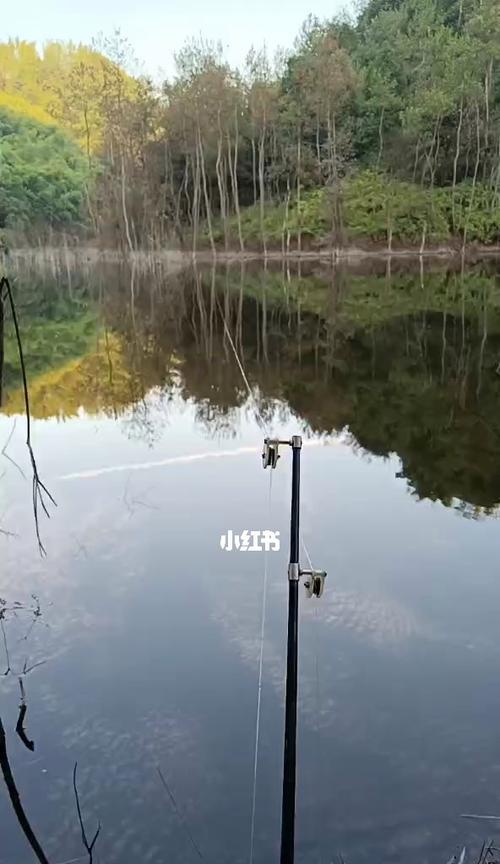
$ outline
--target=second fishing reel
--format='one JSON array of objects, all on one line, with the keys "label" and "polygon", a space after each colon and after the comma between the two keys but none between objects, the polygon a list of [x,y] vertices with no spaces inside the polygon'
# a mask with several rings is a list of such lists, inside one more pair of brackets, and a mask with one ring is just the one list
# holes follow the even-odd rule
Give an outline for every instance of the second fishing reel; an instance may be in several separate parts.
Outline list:
[{"label": "second fishing reel", "polygon": [[304,585],[306,591],[306,595],[309,599],[313,597],[320,598],[322,595],[324,590],[325,582],[327,575],[326,571],[322,570],[300,569],[299,572],[301,577],[305,576]]}]

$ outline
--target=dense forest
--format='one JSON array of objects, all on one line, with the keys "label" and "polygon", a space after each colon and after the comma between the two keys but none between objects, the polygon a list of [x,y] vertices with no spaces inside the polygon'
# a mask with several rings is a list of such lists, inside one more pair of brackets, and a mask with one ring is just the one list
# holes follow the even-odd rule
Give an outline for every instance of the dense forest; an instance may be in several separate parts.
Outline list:
[{"label": "dense forest", "polygon": [[270,59],[263,50],[251,50],[243,69],[230,69],[219,47],[201,41],[189,43],[176,55],[176,76],[161,86],[135,73],[131,49],[119,35],[90,48],[51,42],[39,53],[34,44],[14,40],[0,46],[0,229],[12,243],[64,232],[66,238],[94,240],[129,250],[174,245],[186,248],[282,249],[335,248],[348,244],[412,245],[421,248],[435,244],[500,243],[500,5],[497,0],[369,0],[356,19],[306,20],[292,51]]}]

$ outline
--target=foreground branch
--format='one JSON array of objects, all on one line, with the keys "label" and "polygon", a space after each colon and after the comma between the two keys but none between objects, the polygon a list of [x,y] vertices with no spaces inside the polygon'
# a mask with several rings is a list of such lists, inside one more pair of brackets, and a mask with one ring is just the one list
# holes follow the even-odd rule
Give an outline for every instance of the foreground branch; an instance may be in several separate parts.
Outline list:
[{"label": "foreground branch", "polygon": [[82,842],[89,856],[89,864],[93,864],[93,850],[101,829],[101,825],[99,821],[95,834],[89,844],[85,829],[81,810],[76,778],[77,774],[77,762],[75,762],[73,773],[73,786],[75,797],[77,811],[81,832]]},{"label": "foreground branch", "polygon": [[46,552],[40,536],[38,512],[39,504],[46,515],[50,519],[45,497],[56,507],[56,502],[40,478],[31,442],[31,418],[28,383],[21,338],[15,305],[9,280],[4,276],[0,280],[0,299],[4,288],[10,305],[15,332],[22,377],[26,419],[26,444],[30,457],[33,475],[32,489],[33,509],[36,533],[40,555],[45,556]]},{"label": "foreground branch", "polygon": [[48,859],[35,835],[26,815],[23,807],[20,798],[10,766],[7,752],[4,728],[0,717],[0,765],[8,792],[14,811],[22,830],[26,837],[38,860],[42,864],[50,864]]}]

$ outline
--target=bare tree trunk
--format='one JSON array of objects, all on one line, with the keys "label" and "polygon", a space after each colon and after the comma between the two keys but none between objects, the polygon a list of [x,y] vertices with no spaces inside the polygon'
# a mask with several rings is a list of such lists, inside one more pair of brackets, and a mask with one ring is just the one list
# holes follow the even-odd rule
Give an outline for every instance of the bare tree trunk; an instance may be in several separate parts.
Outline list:
[{"label": "bare tree trunk", "polygon": [[464,230],[462,252],[463,257],[465,254],[468,228],[470,217],[474,203],[477,180],[480,165],[481,151],[480,118],[480,113],[479,104],[476,102],[476,148],[477,148],[474,174],[467,218],[464,226]]},{"label": "bare tree trunk", "polygon": [[382,158],[384,142],[383,133],[383,128],[385,112],[385,108],[382,108],[380,116],[379,129],[379,150],[377,160],[377,169],[380,168]]},{"label": "bare tree trunk", "polygon": [[199,123],[198,126],[198,142],[200,157],[200,163],[202,180],[206,214],[210,243],[213,255],[216,256],[216,250],[213,233],[210,202],[208,192],[207,180],[206,175],[204,154]]},{"label": "bare tree trunk", "polygon": [[438,167],[438,160],[441,142],[440,132],[441,128],[442,121],[442,117],[440,116],[437,123],[436,128],[436,143],[432,168],[431,173],[431,190],[434,186],[436,172]]},{"label": "bare tree trunk", "polygon": [[413,174],[413,183],[417,182],[416,181],[416,178],[417,172],[420,153],[420,138],[418,138],[415,147],[415,156]]},{"label": "bare tree trunk", "polygon": [[123,152],[121,154],[121,192],[122,210],[125,228],[126,238],[129,250],[132,254],[133,249],[126,203],[126,183],[124,159]]},{"label": "bare tree trunk", "polygon": [[318,168],[318,181],[321,185],[322,173],[321,157],[320,140],[320,119],[318,114],[316,118],[316,153]]},{"label": "bare tree trunk", "polygon": [[283,225],[282,230],[282,254],[285,255],[285,249],[287,254],[289,254],[290,248],[290,234],[288,221],[289,219],[290,187],[290,180],[287,174],[287,189],[285,201],[285,209]]},{"label": "bare tree trunk", "polygon": [[301,129],[299,125],[297,132],[297,181],[296,179],[297,196],[297,250],[300,254],[302,245],[302,232],[301,199]]},{"label": "bare tree trunk", "polygon": [[259,182],[260,208],[260,222],[262,242],[264,256],[267,256],[267,249],[264,222],[265,198],[264,167],[264,151],[266,130],[265,121],[264,123],[259,140],[258,168]]},{"label": "bare tree trunk", "polygon": [[420,250],[420,256],[423,256],[425,248],[426,243],[427,223],[425,221],[422,232],[422,236]]},{"label": "bare tree trunk", "polygon": [[456,193],[458,163],[460,154],[461,136],[463,121],[463,95],[460,103],[459,122],[457,127],[456,144],[453,171],[452,198],[452,213],[453,231],[456,232],[456,199],[455,201]]},{"label": "bare tree trunk", "polygon": [[227,220],[226,197],[223,175],[222,165],[223,161],[222,152],[222,132],[220,118],[220,110],[219,108],[218,117],[218,122],[219,134],[217,147],[216,170],[216,174],[219,192],[220,212],[223,224],[224,236],[224,245],[226,252],[228,248],[228,229]]},{"label": "bare tree trunk", "polygon": [[484,83],[485,91],[485,155],[486,157],[484,161],[483,171],[486,171],[486,163],[489,150],[490,115],[490,100],[493,71],[493,62],[491,59],[485,75],[485,85]]},{"label": "bare tree trunk", "polygon": [[[186,162],[183,177],[177,194],[176,192],[171,152],[166,140],[164,150],[166,179],[163,206],[164,217],[167,218],[167,238],[169,234],[169,229],[167,211],[172,214],[173,229],[181,245],[184,246],[184,238],[180,210],[180,205],[183,186],[185,180],[187,167],[187,159]],[[163,224],[160,227],[160,243],[164,242],[164,233]],[[168,195],[170,199],[167,205]]]},{"label": "bare tree trunk", "polygon": [[200,209],[200,161],[198,145],[196,143],[195,150],[196,157],[195,168],[193,174],[193,200],[192,204],[193,214],[193,254],[196,254],[199,227]]},{"label": "bare tree trunk", "polygon": [[334,113],[331,120],[332,132],[333,161],[333,176],[336,181],[338,174],[338,162],[337,143],[336,122],[336,118]]},{"label": "bare tree trunk", "polygon": [[[189,170],[190,162],[193,169],[192,158],[189,153],[186,145],[185,167],[184,180],[184,192],[186,200],[188,221],[191,226],[193,225],[194,203],[190,197],[189,188],[190,171]],[[193,196],[194,194],[194,168],[193,170]],[[179,203],[180,201],[180,195],[179,197]]]},{"label": "bare tree trunk", "polygon": [[238,178],[238,157],[239,129],[236,109],[235,114],[235,136],[234,157],[233,159],[231,140],[229,130],[227,132],[228,162],[235,210],[237,221],[240,250],[242,253],[244,250],[244,244],[242,231],[241,216],[239,201]]},{"label": "bare tree trunk", "polygon": [[257,185],[256,162],[256,151],[255,140],[253,135],[251,140],[252,150],[252,173],[253,187],[254,207],[257,203]]},{"label": "bare tree trunk", "polygon": [[392,254],[393,228],[392,211],[390,202],[389,201],[387,211],[387,246],[389,254]]},{"label": "bare tree trunk", "polygon": [[431,183],[431,188],[433,187],[436,167],[436,163],[439,146],[439,130],[441,122],[441,116],[439,115],[434,125],[433,136],[429,150],[425,152],[425,160],[421,180],[422,187],[424,184],[427,172],[427,167],[429,168]]},{"label": "bare tree trunk", "polygon": [[[277,163],[277,151],[278,153],[276,127],[273,122],[272,129],[272,164],[274,167]],[[271,183],[271,194],[277,202],[280,200],[280,194],[279,179],[276,175],[274,178],[274,197]]]},{"label": "bare tree trunk", "polygon": [[86,143],[86,148],[87,158],[89,170],[91,169],[90,141],[90,130],[88,120],[88,115],[87,106],[85,105],[83,110],[85,131]]}]

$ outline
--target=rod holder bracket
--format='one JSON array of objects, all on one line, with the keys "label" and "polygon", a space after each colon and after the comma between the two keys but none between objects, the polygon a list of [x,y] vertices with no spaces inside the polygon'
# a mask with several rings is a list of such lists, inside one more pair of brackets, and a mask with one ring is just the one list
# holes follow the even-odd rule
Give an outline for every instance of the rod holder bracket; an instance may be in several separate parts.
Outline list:
[{"label": "rod holder bracket", "polygon": [[262,456],[263,465],[264,469],[268,467],[275,469],[280,456],[279,451],[279,446],[288,446],[300,449],[302,446],[302,440],[301,436],[292,436],[292,438],[287,440],[265,438],[264,441]]},{"label": "rod holder bracket", "polygon": [[288,577],[289,581],[299,581],[301,572],[300,569],[300,565],[297,563],[290,563],[288,569]]}]

